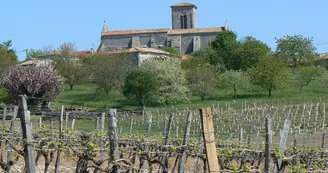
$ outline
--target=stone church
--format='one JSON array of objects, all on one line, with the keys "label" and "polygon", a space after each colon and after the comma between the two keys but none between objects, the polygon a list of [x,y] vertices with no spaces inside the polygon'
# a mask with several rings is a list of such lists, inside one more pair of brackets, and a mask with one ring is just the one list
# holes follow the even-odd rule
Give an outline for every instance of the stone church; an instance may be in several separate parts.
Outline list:
[{"label": "stone church", "polygon": [[101,37],[101,42],[98,48],[98,51],[110,51],[125,50],[133,48],[149,48],[162,50],[165,47],[171,47],[175,48],[182,54],[188,54],[198,50],[203,46],[207,46],[209,42],[215,39],[218,33],[224,30],[228,30],[228,23],[226,22],[224,27],[202,28],[197,28],[197,18],[196,16],[197,6],[193,4],[183,2],[171,6],[172,12],[172,29],[168,28],[158,29],[132,30],[108,30],[107,22],[104,22]]}]

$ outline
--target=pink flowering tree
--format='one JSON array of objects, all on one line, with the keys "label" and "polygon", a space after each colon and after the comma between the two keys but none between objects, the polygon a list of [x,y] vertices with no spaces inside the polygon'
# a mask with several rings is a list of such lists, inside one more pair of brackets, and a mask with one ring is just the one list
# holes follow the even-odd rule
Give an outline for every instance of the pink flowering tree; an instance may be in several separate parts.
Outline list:
[{"label": "pink flowering tree", "polygon": [[46,102],[51,100],[55,98],[59,94],[60,90],[59,85],[61,81],[60,77],[56,75],[55,71],[53,69],[46,67],[26,66],[14,66],[16,67],[9,68],[3,76],[2,80],[2,86],[7,89],[9,95],[14,102],[15,102],[18,95],[27,95],[29,104],[38,104]]}]

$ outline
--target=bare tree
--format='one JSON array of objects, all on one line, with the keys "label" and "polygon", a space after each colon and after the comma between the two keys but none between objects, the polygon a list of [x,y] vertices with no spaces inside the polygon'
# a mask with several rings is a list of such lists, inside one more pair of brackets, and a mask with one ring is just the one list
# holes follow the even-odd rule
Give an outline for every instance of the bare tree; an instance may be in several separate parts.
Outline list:
[{"label": "bare tree", "polygon": [[100,54],[90,57],[90,67],[91,71],[90,73],[92,76],[92,82],[98,86],[96,91],[98,92],[100,91],[104,91],[107,95],[113,89],[117,88],[121,88],[123,87],[126,76],[132,71],[133,67],[133,61],[130,55],[128,54],[101,55]]}]

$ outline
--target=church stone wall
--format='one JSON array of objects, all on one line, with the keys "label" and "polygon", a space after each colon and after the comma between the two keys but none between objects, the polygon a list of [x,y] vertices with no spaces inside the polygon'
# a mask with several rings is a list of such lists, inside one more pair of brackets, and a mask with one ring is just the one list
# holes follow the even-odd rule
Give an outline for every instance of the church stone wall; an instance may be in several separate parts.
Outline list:
[{"label": "church stone wall", "polygon": [[201,45],[200,43],[201,47],[209,46],[208,45],[210,42],[215,40],[217,35],[219,34],[217,33],[206,33],[199,35],[200,37],[200,41]]},{"label": "church stone wall", "polygon": [[[151,48],[162,49],[167,46],[167,33],[154,33],[152,34],[134,34],[130,35],[114,36],[106,36],[102,37],[101,41],[103,45],[104,49],[101,51],[108,50],[119,50],[131,48],[134,46],[139,45],[136,47],[147,48]],[[139,40],[139,44],[138,44],[134,42],[138,40]],[[133,39],[133,43],[132,45],[132,41]]]},{"label": "church stone wall", "polygon": [[194,7],[190,6],[191,7],[176,7],[172,8],[172,29],[182,29],[181,22],[181,15],[186,15],[187,17],[187,28],[196,28],[196,9]]},{"label": "church stone wall", "polygon": [[100,51],[115,50],[119,50],[131,48],[132,44],[131,46],[132,37],[131,36],[127,36],[123,35],[125,36],[110,36],[102,37],[102,41],[103,47],[104,49]]}]

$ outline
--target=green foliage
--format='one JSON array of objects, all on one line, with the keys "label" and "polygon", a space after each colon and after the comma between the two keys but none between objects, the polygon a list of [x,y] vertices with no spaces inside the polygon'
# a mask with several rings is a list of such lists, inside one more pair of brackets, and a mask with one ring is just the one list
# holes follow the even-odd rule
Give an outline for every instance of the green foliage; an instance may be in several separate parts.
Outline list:
[{"label": "green foliage", "polygon": [[224,64],[224,63],[221,57],[217,56],[217,54],[212,47],[208,46],[206,47],[202,47],[197,51],[191,54],[192,59],[191,57],[188,61],[184,61],[188,63],[183,63],[183,67],[188,65],[190,66],[194,66],[200,63],[208,63],[212,65],[216,66],[216,67],[218,71],[224,71],[226,70]]},{"label": "green foliage", "polygon": [[8,96],[7,91],[5,88],[0,88],[0,103],[9,103],[10,101],[10,97]]},{"label": "green foliage", "polygon": [[14,50],[10,48],[12,46],[12,42],[13,41],[9,40],[5,42],[4,41],[1,45],[0,43],[0,69],[15,65],[18,61],[18,59],[17,55],[16,55]]},{"label": "green foliage", "polygon": [[248,68],[255,67],[260,59],[261,58],[268,56],[271,50],[270,49],[266,44],[258,40],[251,36],[248,36],[241,40],[241,45],[239,49],[237,51],[238,55],[241,57],[242,61],[242,70],[246,71]]},{"label": "green foliage", "polygon": [[[205,63],[198,63],[200,64],[195,64],[195,66],[188,68],[186,75],[187,81],[188,79],[189,88],[193,94],[197,95],[201,97],[202,103],[204,100],[206,95],[209,95],[214,93],[216,88],[217,82],[217,78],[218,74],[216,71],[215,67],[209,64]],[[187,60],[189,61],[193,61],[192,58],[191,60]]]},{"label": "green foliage", "polygon": [[176,55],[180,55],[180,54],[176,48],[172,47],[164,47],[164,49],[163,50],[170,53],[171,54]]},{"label": "green foliage", "polygon": [[318,66],[317,67],[313,66],[308,66],[306,67],[299,67],[295,70],[294,75],[294,86],[298,88],[299,88],[299,92],[302,93],[302,91],[303,87],[308,86],[311,81],[316,80],[321,80],[321,79],[327,71],[324,67]]},{"label": "green foliage", "polygon": [[211,61],[211,65],[215,65],[219,64],[223,62],[225,66],[228,70],[238,70],[241,68],[242,62],[240,57],[237,52],[238,48],[240,47],[240,43],[237,39],[237,34],[231,31],[221,31],[223,32],[219,32],[215,40],[214,41],[210,43],[210,45],[216,53],[217,54]]},{"label": "green foliage", "polygon": [[187,82],[185,78],[185,71],[181,67],[181,60],[177,58],[171,57],[153,57],[144,61],[141,68],[153,74],[157,78],[159,82],[159,86],[158,91],[155,96],[156,98],[155,103],[164,104],[176,103],[183,102],[188,102],[189,98],[186,96],[189,91],[186,86]]},{"label": "green foliage", "polygon": [[250,88],[250,83],[249,76],[246,75],[245,72],[239,71],[227,71],[221,75],[219,79],[219,87],[222,88],[227,88],[232,89],[235,99],[237,96],[237,92],[241,90],[248,90],[246,89]]},{"label": "green foliage", "polygon": [[26,58],[38,58],[40,56],[44,55],[44,54],[41,49],[30,49],[28,52],[28,57]]},{"label": "green foliage", "polygon": [[270,56],[266,58],[262,58],[259,62],[257,67],[251,68],[249,69],[250,79],[252,83],[265,89],[269,92],[269,97],[271,96],[271,92],[274,90],[284,89],[286,87],[289,77],[289,70],[286,64],[283,60],[272,57]]},{"label": "green foliage", "polygon": [[134,99],[138,101],[141,106],[143,107],[148,103],[151,98],[156,92],[159,86],[158,87],[158,82],[157,78],[155,78],[153,74],[149,72],[142,69],[136,69],[130,73],[126,78],[124,86],[123,91],[124,96],[130,99]]},{"label": "green foliage", "polygon": [[303,37],[302,35],[298,35],[290,36],[288,35],[276,40],[277,45],[276,54],[278,57],[288,62],[290,67],[294,67],[311,65],[313,62],[315,58],[316,54],[316,49],[313,44],[313,39],[311,38]]},{"label": "green foliage", "polygon": [[108,95],[111,90],[114,89],[122,88],[124,84],[126,77],[133,69],[133,62],[131,56],[127,54],[119,54],[109,55],[95,54],[97,55],[93,55],[88,58],[87,67],[88,67],[91,78],[92,83],[96,84],[97,86],[96,92],[103,91]]},{"label": "green foliage", "polygon": [[75,52],[76,52],[76,45],[70,42],[68,42],[66,43],[61,44],[58,51],[60,52],[58,56],[55,59],[55,68],[60,76],[64,77],[64,83],[68,84],[72,90],[75,85],[80,84],[87,81],[87,80],[90,76],[89,73],[88,68],[84,62],[84,57],[78,57]]}]

